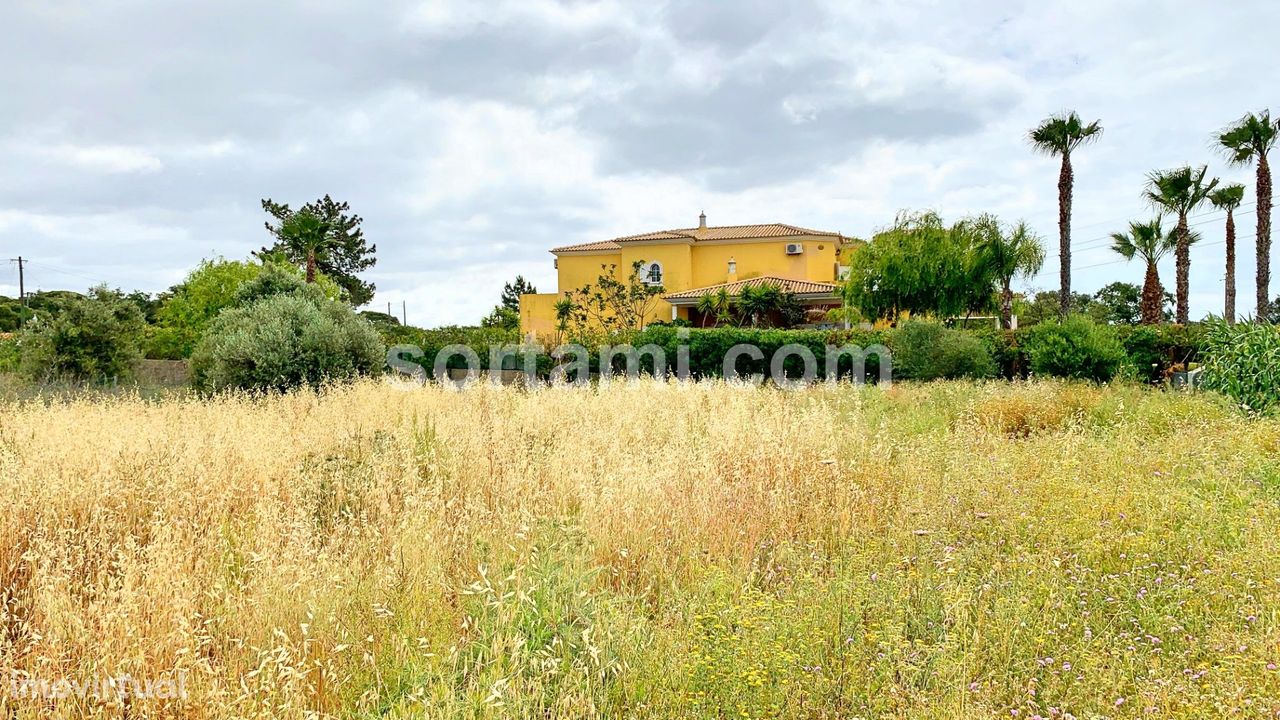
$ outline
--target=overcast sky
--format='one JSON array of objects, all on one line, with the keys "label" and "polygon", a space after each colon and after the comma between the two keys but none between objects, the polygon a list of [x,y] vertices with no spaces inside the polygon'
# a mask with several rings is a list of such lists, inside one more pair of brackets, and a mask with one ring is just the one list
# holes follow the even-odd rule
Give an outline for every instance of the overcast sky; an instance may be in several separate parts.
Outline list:
[{"label": "overcast sky", "polygon": [[[376,309],[405,300],[413,324],[475,323],[496,301],[503,282],[522,273],[544,291],[556,290],[550,247],[691,224],[704,209],[710,224],[782,222],[867,237],[903,208],[934,208],[950,219],[985,211],[1028,220],[1046,238],[1051,258],[1033,288],[1056,289],[1056,161],[1030,153],[1025,132],[1047,114],[1071,107],[1106,126],[1102,140],[1076,156],[1075,289],[1092,290],[1114,280],[1141,283],[1142,267],[1115,261],[1105,234],[1152,214],[1140,198],[1145,172],[1207,161],[1213,173],[1249,185],[1240,217],[1239,308],[1252,305],[1254,195],[1251,169],[1228,168],[1209,145],[1210,133],[1248,110],[1280,106],[1276,69],[1280,2],[1136,2],[1105,0],[963,3],[873,2],[448,0],[371,2],[223,0],[217,2],[5,0],[0,30],[0,259],[28,256],[28,289],[83,289],[94,282],[158,292],[176,282],[203,257],[243,258],[267,241],[260,197],[299,204],[327,193],[350,202],[378,250]],[[1206,208],[1196,219],[1205,244],[1192,252],[1192,315],[1222,311],[1222,216]],[[16,267],[0,263],[0,294],[17,295]],[[1172,257],[1161,276],[1173,288]]]}]

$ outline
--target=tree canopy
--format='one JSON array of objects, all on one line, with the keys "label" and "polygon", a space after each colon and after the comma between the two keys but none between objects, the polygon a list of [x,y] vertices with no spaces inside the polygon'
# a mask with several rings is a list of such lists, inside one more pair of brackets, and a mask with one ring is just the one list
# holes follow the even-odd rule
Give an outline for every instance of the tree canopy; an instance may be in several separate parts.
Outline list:
[{"label": "tree canopy", "polygon": [[264,225],[277,241],[271,246],[262,248],[258,253],[259,257],[277,254],[298,267],[306,267],[308,257],[305,247],[300,247],[285,230],[287,222],[297,213],[307,213],[314,216],[325,229],[325,242],[315,256],[315,269],[331,278],[341,287],[348,302],[357,307],[371,302],[375,289],[374,284],[361,280],[357,274],[375,266],[376,245],[368,245],[361,229],[362,218],[349,212],[349,203],[334,201],[328,194],[293,211],[288,204],[278,203],[269,198],[261,200],[263,209],[275,219],[275,224],[269,221]]},{"label": "tree canopy", "polygon": [[36,318],[24,328],[21,341],[23,372],[29,376],[38,379],[60,378],[81,381],[105,381],[128,377],[141,356],[140,349],[145,322],[141,309],[120,292],[101,285],[90,290],[87,296],[75,296],[60,304],[56,316]]},{"label": "tree canopy", "polygon": [[1059,156],[1068,155],[1081,145],[1096,141],[1104,131],[1098,120],[1085,124],[1076,111],[1070,111],[1048,117],[1029,132],[1028,136],[1032,146],[1037,151],[1050,156]]},{"label": "tree canopy", "polygon": [[[291,274],[297,284],[298,270],[266,262],[238,261],[217,258],[203,260],[181,283],[171,288],[155,311],[155,325],[150,330],[151,335],[148,341],[148,356],[174,359],[189,357],[209,324],[224,309],[235,305],[242,286],[259,277],[270,267],[274,267],[276,272]],[[340,298],[342,291],[330,278],[320,274],[316,284],[322,294],[332,299]]]},{"label": "tree canopy", "polygon": [[841,289],[845,302],[868,317],[896,319],[900,313],[952,316],[989,310],[994,306],[994,291],[997,275],[993,266],[985,262],[978,250],[995,233],[1001,232],[998,223],[991,215],[965,220],[948,227],[936,212],[901,212],[890,227],[875,234],[869,243],[853,254],[848,278]]},{"label": "tree canopy", "polygon": [[500,302],[481,322],[482,327],[498,327],[510,330],[518,330],[520,322],[520,296],[527,294],[537,294],[537,289],[521,275],[517,275],[514,281],[505,283],[500,296]]}]

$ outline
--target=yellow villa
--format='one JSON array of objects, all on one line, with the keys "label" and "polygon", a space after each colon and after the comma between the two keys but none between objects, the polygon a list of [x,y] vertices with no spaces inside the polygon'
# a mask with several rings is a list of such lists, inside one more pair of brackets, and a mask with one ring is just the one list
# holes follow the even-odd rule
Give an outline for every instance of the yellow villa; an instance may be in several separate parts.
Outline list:
[{"label": "yellow villa", "polygon": [[637,261],[641,264],[641,280],[664,288],[648,321],[684,319],[698,326],[702,321],[695,306],[702,295],[725,289],[730,296],[736,296],[744,286],[774,283],[796,296],[802,303],[821,309],[840,306],[836,282],[840,274],[839,255],[846,238],[838,233],[814,230],[783,224],[768,224],[708,227],[703,213],[697,227],[646,233],[552,249],[558,275],[558,292],[521,296],[521,331],[535,336],[553,333],[556,328],[555,303],[571,291],[596,282],[604,266],[616,266],[618,273],[629,272]]}]

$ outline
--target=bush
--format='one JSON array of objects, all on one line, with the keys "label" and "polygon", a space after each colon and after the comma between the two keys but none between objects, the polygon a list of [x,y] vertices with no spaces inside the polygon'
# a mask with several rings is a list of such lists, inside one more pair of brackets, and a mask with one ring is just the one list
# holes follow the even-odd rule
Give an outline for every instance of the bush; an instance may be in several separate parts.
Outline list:
[{"label": "bush", "polygon": [[34,316],[33,312],[21,302],[16,299],[0,296],[0,333],[13,332],[21,328],[23,324]]},{"label": "bush", "polygon": [[995,328],[990,326],[966,328],[964,332],[979,339],[986,347],[996,365],[998,377],[1008,379],[1026,377],[1026,361],[1019,344],[1019,331]]},{"label": "bush", "polygon": [[192,379],[198,388],[209,391],[236,389],[260,391],[282,391],[301,386],[315,386],[328,381],[342,380],[378,372],[385,362],[384,348],[376,330],[344,304],[324,299],[318,300],[306,293],[283,293],[264,297],[246,306],[224,310],[210,325],[191,358]]},{"label": "bush", "polygon": [[1173,366],[1185,364],[1199,360],[1199,348],[1203,340],[1204,330],[1200,324],[1185,325],[1156,325],[1118,326],[1116,329],[1128,359],[1140,379],[1153,383],[1158,383],[1164,380]]},{"label": "bush", "polygon": [[921,380],[994,377],[997,367],[986,345],[976,337],[961,331],[948,329],[935,322],[913,320],[903,323],[891,336],[895,375],[903,378]]},{"label": "bush", "polygon": [[1248,323],[1233,325],[1218,321],[1208,324],[1204,338],[1201,386],[1226,395],[1245,407],[1258,412],[1273,412],[1280,407],[1280,326]]},{"label": "bush", "polygon": [[247,306],[266,298],[284,294],[292,294],[301,296],[313,302],[321,303],[325,300],[338,300],[341,292],[334,285],[329,292],[325,290],[321,281],[309,285],[295,267],[269,263],[261,266],[259,272],[239,285],[234,291],[232,306]]},{"label": "bush", "polygon": [[1108,326],[1096,324],[1086,316],[1074,315],[1061,322],[1045,322],[1028,329],[1024,334],[1022,344],[1031,371],[1035,374],[1104,382],[1113,378],[1126,358],[1124,348],[1121,344],[1114,329]]},{"label": "bush", "polygon": [[[442,348],[451,345],[464,345],[475,351],[481,361],[481,367],[487,369],[490,363],[490,347],[496,345],[521,344],[521,339],[518,331],[500,327],[448,326],[431,329],[424,329],[410,326],[374,324],[387,346],[406,345],[417,347],[423,351],[423,357],[411,359],[422,365],[430,376],[434,367],[436,357]],[[448,359],[447,368],[463,369],[466,363],[463,357],[456,355]]]},{"label": "bush", "polygon": [[[783,345],[798,345],[806,347],[815,356],[817,377],[826,378],[826,346],[842,347],[850,344],[865,349],[875,344],[888,345],[887,337],[883,332],[858,330],[838,331],[733,328],[688,329],[665,326],[651,326],[627,339],[619,339],[617,343],[628,341],[637,348],[649,344],[657,345],[665,351],[669,374],[675,374],[678,349],[682,342],[689,344],[689,370],[694,378],[722,377],[724,357],[733,346],[743,344],[753,345],[761,350],[764,359],[756,360],[745,356],[738,359],[737,370],[742,377],[757,373],[769,375],[772,358]],[[783,368],[787,377],[801,377],[804,371],[803,362],[799,356],[791,355],[784,360]],[[852,358],[846,354],[839,357],[837,369],[840,378],[852,373]],[[879,357],[872,354],[865,362],[868,377],[873,379],[879,376]],[[647,372],[652,372],[652,362],[646,354],[640,367]],[[681,333],[687,333],[687,339],[681,340]]]},{"label": "bush", "polygon": [[1125,351],[1128,365],[1132,366],[1137,378],[1149,383],[1158,383],[1163,381],[1171,363],[1162,348],[1162,336],[1156,326],[1142,325],[1129,328],[1119,335]]},{"label": "bush", "polygon": [[[148,329],[146,351],[147,357],[163,359],[182,359],[190,356],[207,328],[223,309],[239,305],[245,305],[259,297],[296,290],[304,285],[299,270],[291,266],[249,261],[231,261],[220,259],[202,261],[161,303],[156,312],[156,324]],[[325,297],[337,300],[342,290],[329,278],[321,275],[313,288]]]},{"label": "bush", "polygon": [[390,314],[377,311],[366,310],[357,313],[363,318],[370,322],[377,329],[401,327],[400,319]]},{"label": "bush", "polygon": [[37,380],[60,379],[76,381],[99,381],[116,380],[129,377],[141,355],[144,322],[142,314],[137,305],[127,300],[118,292],[100,286],[91,290],[87,297],[76,296],[63,302],[56,317],[34,319],[18,337],[23,373]]},{"label": "bush", "polygon": [[8,333],[0,333],[0,372],[13,372],[17,370],[19,366],[19,352],[16,337]]}]

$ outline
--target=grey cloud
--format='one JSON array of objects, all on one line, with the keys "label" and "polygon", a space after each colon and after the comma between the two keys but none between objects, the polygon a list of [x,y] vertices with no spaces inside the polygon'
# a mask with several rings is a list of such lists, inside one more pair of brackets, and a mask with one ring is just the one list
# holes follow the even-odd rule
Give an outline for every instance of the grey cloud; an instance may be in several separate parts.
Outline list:
[{"label": "grey cloud", "polygon": [[822,20],[822,14],[816,3],[799,1],[793,2],[777,2],[773,0],[738,0],[720,3],[697,0],[672,0],[663,6],[662,19],[673,36],[688,48],[695,48],[711,45],[737,54],[752,47],[771,35],[783,43],[792,44]]},{"label": "grey cloud", "polygon": [[[884,139],[918,141],[963,135],[980,129],[985,116],[1012,103],[1016,98],[1005,98],[994,109],[973,104],[960,92],[933,88],[891,101],[875,101],[849,91],[846,81],[851,70],[829,59],[795,67],[769,66],[753,73],[734,76],[706,90],[649,87],[629,94],[612,103],[586,108],[581,118],[584,127],[609,139],[605,169],[614,172],[642,169],[701,177],[717,189],[733,190],[785,180],[848,160],[870,143]],[[788,99],[803,99],[808,96],[830,98],[800,119],[789,114],[783,106]]]}]

